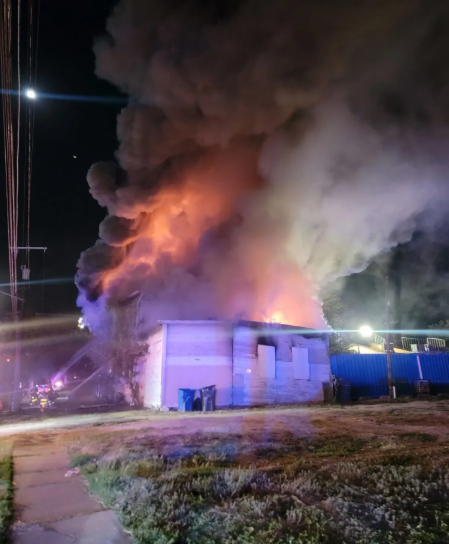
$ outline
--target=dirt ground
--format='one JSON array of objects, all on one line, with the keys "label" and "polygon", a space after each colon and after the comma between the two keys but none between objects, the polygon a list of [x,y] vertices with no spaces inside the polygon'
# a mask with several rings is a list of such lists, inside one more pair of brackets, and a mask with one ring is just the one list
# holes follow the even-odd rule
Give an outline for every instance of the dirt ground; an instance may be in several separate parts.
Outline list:
[{"label": "dirt ground", "polygon": [[449,401],[417,401],[413,402],[336,406],[269,407],[262,409],[219,411],[212,413],[162,413],[146,411],[134,411],[65,416],[58,418],[48,418],[8,424],[0,426],[0,435],[11,436],[20,433],[27,433],[31,439],[39,440],[39,435],[53,435],[73,437],[117,432],[132,435],[150,434],[155,437],[174,435],[205,434],[230,434],[246,436],[251,435],[260,439],[283,432],[292,433],[295,437],[312,439],[316,437],[348,434],[362,438],[370,439],[381,435],[385,437],[406,433],[427,433],[440,437],[442,441],[449,440]]}]

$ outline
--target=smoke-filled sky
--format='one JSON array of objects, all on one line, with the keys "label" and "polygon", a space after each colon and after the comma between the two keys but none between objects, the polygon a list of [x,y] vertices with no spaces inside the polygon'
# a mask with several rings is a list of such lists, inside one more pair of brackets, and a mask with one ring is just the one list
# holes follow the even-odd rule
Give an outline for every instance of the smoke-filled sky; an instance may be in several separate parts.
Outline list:
[{"label": "smoke-filled sky", "polygon": [[449,158],[447,55],[449,10],[447,2],[411,0],[382,1],[260,0],[209,2],[169,0],[121,0],[107,20],[105,35],[95,42],[96,74],[129,96],[129,102],[117,118],[118,149],[114,160],[94,164],[87,175],[91,194],[109,213],[100,226],[98,243],[83,253],[78,264],[79,302],[93,328],[101,322],[108,307],[138,291],[143,294],[142,307],[148,326],[158,318],[203,318],[240,317],[309,326],[322,325],[319,288],[368,267],[374,259],[411,240],[415,233],[437,233],[442,225],[449,196],[447,177]]}]

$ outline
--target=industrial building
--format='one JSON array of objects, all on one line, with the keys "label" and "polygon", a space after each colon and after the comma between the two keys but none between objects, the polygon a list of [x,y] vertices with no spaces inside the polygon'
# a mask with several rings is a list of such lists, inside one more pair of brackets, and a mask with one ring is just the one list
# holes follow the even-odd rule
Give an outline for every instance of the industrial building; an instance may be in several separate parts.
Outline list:
[{"label": "industrial building", "polygon": [[328,352],[328,337],[310,330],[285,325],[247,321],[184,320],[159,322],[149,335],[147,356],[140,366],[141,403],[147,408],[177,407],[179,388],[197,389],[212,385],[217,387],[216,403],[217,407],[242,406],[275,403],[289,403],[323,401],[324,391],[328,390],[330,378],[330,362]]}]

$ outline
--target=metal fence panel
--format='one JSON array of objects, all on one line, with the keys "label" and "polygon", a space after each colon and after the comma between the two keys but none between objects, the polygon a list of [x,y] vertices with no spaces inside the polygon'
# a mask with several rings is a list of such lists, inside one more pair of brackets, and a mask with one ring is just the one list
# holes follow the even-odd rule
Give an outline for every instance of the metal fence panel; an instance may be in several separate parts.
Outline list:
[{"label": "metal fence panel", "polygon": [[370,355],[348,354],[331,355],[331,364],[332,374],[338,376],[343,380],[351,381],[352,387],[352,397],[355,399],[365,396],[377,397],[388,394],[388,385],[386,365],[386,356],[381,354]]},{"label": "metal fence panel", "polygon": [[430,381],[432,394],[443,393],[449,393],[449,354],[436,353],[434,354],[419,354],[421,367],[423,376],[423,379]]},{"label": "metal fence panel", "polygon": [[[428,380],[431,385],[431,393],[435,394],[443,392],[449,392],[449,354],[435,353],[430,354],[416,353],[412,354],[391,354],[392,373],[396,388],[397,396],[411,395],[414,391],[414,381],[421,379]],[[352,397],[356,399],[365,396],[377,397],[388,394],[388,384],[386,358],[385,354],[337,354],[331,356],[331,365],[332,373],[344,380],[350,381],[352,385]]]},{"label": "metal fence panel", "polygon": [[[392,372],[397,396],[408,396],[414,394],[414,381],[420,379],[419,367],[416,354],[391,354],[391,360]],[[387,373],[386,365],[385,367],[385,373]]]}]

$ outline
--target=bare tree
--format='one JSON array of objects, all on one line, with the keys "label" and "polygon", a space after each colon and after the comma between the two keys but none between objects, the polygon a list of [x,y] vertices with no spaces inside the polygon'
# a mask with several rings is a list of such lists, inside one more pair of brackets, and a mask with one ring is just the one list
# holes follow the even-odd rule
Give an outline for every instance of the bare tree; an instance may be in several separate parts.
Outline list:
[{"label": "bare tree", "polygon": [[113,374],[123,379],[130,394],[132,405],[140,404],[139,394],[138,365],[141,359],[146,353],[148,348],[146,340],[139,331],[139,323],[138,313],[141,297],[141,295],[135,296],[120,304],[116,304],[110,308],[112,315],[112,324],[110,334],[110,341],[106,344],[110,354],[111,367]]}]

